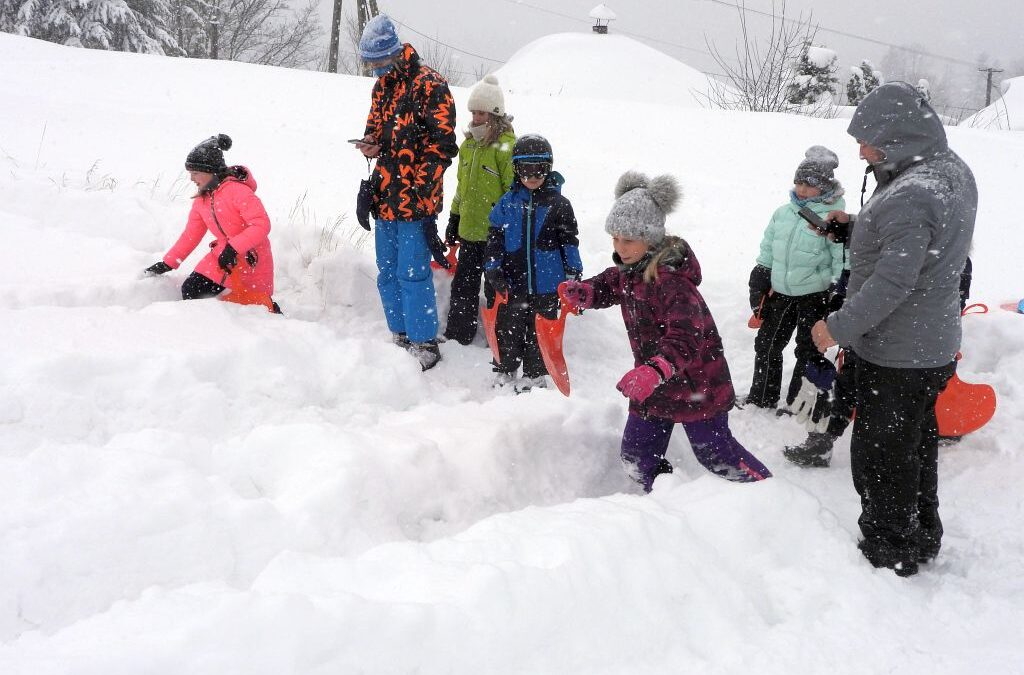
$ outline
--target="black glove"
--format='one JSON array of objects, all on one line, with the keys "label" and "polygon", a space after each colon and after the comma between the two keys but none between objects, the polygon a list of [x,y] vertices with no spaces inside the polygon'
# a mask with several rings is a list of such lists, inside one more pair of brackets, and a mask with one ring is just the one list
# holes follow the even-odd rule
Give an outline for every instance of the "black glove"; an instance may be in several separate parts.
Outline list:
[{"label": "black glove", "polygon": [[444,269],[451,269],[451,264],[445,256],[446,250],[445,244],[440,238],[438,232],[437,217],[435,215],[427,218],[422,222],[422,227],[425,238],[433,260]]},{"label": "black glove", "polygon": [[502,295],[506,295],[508,292],[508,286],[504,274],[500,268],[495,268],[493,269],[485,270],[484,274],[486,280],[497,294]]},{"label": "black glove", "polygon": [[162,261],[160,261],[149,267],[144,270],[144,274],[151,276],[161,275],[174,269]]},{"label": "black glove", "polygon": [[450,213],[448,223],[446,230],[445,242],[450,245],[458,244],[458,235],[460,219],[460,214]]},{"label": "black glove", "polygon": [[848,223],[841,223],[834,221],[828,221],[825,233],[826,236],[831,236],[831,238],[835,243],[842,244],[846,244],[849,238],[850,224]]},{"label": "black glove", "polygon": [[828,306],[828,312],[833,313],[839,311],[842,307],[845,301],[848,281],[849,280],[850,270],[844,269],[837,281],[832,284],[829,289]]},{"label": "black glove", "polygon": [[754,266],[750,274],[748,283],[749,289],[749,302],[752,311],[756,313],[761,305],[761,300],[771,289],[771,269],[759,264]]},{"label": "black glove", "polygon": [[357,194],[356,217],[358,222],[363,229],[367,231],[371,230],[369,219],[369,215],[377,216],[377,212],[374,200],[375,196],[375,191],[372,183],[369,179],[365,179],[360,182],[360,186]]},{"label": "black glove", "polygon": [[217,262],[219,267],[229,275],[238,262],[238,255],[236,250],[229,244],[227,244],[222,252],[219,254]]},{"label": "black glove", "polygon": [[576,269],[577,268],[566,267],[564,270],[565,276],[565,280],[570,281],[582,281],[582,270]]}]

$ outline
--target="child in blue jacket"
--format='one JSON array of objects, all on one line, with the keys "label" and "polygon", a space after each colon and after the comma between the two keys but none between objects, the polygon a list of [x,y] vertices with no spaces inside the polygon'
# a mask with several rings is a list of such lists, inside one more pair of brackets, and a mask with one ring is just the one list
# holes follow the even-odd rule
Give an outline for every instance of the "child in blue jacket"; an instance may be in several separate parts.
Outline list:
[{"label": "child in blue jacket", "polygon": [[[495,387],[514,385],[516,393],[546,386],[546,370],[537,342],[534,317],[556,318],[559,307],[557,285],[568,279],[579,280],[582,275],[582,264],[578,247],[578,228],[571,202],[561,194],[562,175],[552,171],[553,155],[550,143],[540,135],[525,135],[517,140],[513,149],[512,161],[517,180],[491,211],[484,266],[489,306],[493,306],[493,293],[507,294],[508,302],[499,309],[496,324],[500,363],[494,363]],[[516,382],[515,376],[521,364],[524,376]]]}]

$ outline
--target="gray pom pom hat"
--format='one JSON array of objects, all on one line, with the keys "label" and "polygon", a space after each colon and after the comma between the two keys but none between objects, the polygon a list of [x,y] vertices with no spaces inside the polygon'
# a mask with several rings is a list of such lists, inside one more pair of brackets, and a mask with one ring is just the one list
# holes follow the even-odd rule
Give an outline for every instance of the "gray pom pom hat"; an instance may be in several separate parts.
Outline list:
[{"label": "gray pom pom hat", "polygon": [[824,193],[834,191],[838,185],[833,172],[839,166],[839,159],[835,152],[821,145],[814,145],[807,149],[805,157],[798,166],[794,176],[794,183],[804,183],[812,187],[820,189]]},{"label": "gray pom pom hat", "polygon": [[673,211],[681,196],[681,189],[677,181],[673,176],[665,174],[649,179],[645,174],[635,171],[628,171],[619,178],[615,188],[616,199],[606,219],[605,230],[609,235],[644,241],[651,246],[656,246],[664,239],[666,215]]}]

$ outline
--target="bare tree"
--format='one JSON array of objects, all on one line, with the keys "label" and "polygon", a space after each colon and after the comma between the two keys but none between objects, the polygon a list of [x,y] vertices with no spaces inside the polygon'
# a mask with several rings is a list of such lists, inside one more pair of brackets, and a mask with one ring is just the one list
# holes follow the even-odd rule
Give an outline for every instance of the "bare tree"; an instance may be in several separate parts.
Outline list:
[{"label": "bare tree", "polygon": [[417,50],[423,63],[436,71],[452,85],[459,86],[462,82],[462,74],[457,69],[457,62],[450,48],[440,42],[428,38],[422,46],[422,48]]},{"label": "bare tree", "polygon": [[745,4],[742,0],[737,6],[740,35],[732,57],[727,57],[705,34],[705,41],[709,52],[723,74],[724,78],[711,81],[709,90],[704,97],[714,107],[725,109],[768,112],[795,112],[821,114],[833,107],[830,100],[826,105],[808,106],[789,102],[786,87],[792,82],[794,66],[798,61],[806,45],[812,43],[817,31],[817,24],[812,24],[809,16],[805,19],[802,13],[795,19],[786,18],[786,0],[772,0],[769,31],[765,37],[754,36],[749,23]]},{"label": "bare tree", "polygon": [[318,45],[322,32],[318,18],[316,1],[312,0],[302,9],[294,12],[286,0],[213,0],[211,4],[220,17],[218,58],[268,65],[291,67],[312,66],[318,59]]}]

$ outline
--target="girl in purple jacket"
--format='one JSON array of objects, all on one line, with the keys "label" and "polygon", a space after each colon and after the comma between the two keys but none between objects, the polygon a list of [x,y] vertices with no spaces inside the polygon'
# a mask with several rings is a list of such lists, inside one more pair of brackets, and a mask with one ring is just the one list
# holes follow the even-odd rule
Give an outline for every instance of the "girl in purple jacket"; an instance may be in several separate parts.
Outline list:
[{"label": "girl in purple jacket", "polygon": [[616,200],[606,220],[605,230],[612,236],[615,266],[583,282],[569,281],[562,284],[566,298],[579,309],[620,306],[636,365],[620,379],[616,388],[630,400],[628,419],[621,444],[621,458],[630,476],[649,492],[657,475],[673,471],[665,455],[675,423],[682,423],[698,461],[709,471],[727,479],[742,482],[758,481],[771,476],[771,472],[733,437],[728,425],[728,410],[734,405],[735,395],[720,336],[707,305],[697,288],[701,281],[700,265],[688,244],[680,238],[665,235],[665,218],[679,199],[679,188],[673,176],[665,175],[649,180],[645,175],[631,171],[621,175],[615,190]]}]

